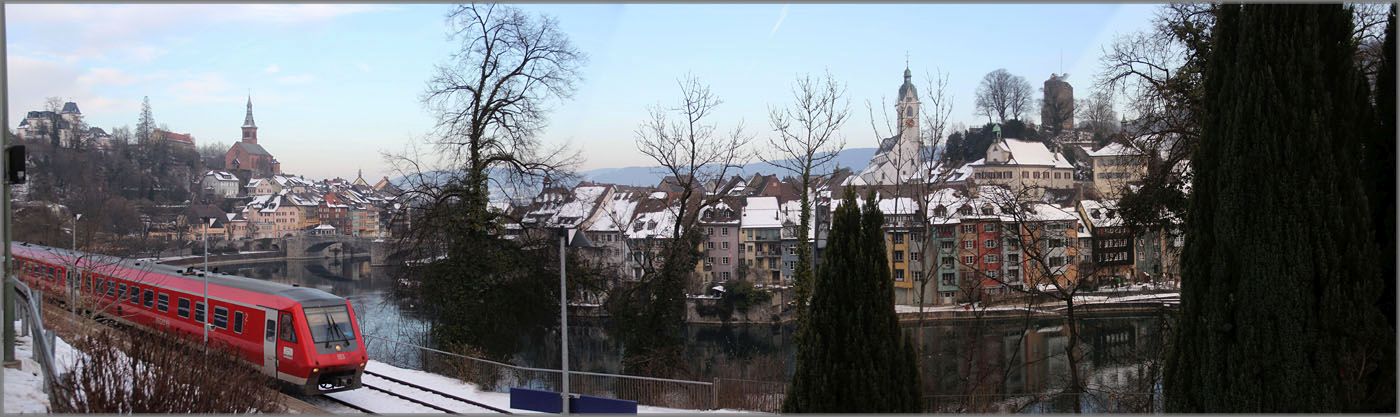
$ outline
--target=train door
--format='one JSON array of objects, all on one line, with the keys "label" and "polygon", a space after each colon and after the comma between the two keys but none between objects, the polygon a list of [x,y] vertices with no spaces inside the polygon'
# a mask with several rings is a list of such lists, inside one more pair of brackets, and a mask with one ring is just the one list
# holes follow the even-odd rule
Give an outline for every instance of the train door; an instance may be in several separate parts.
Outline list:
[{"label": "train door", "polygon": [[263,345],[263,372],[268,375],[275,377],[277,376],[277,355],[278,319],[278,311],[270,308],[261,308],[264,312],[265,327]]}]

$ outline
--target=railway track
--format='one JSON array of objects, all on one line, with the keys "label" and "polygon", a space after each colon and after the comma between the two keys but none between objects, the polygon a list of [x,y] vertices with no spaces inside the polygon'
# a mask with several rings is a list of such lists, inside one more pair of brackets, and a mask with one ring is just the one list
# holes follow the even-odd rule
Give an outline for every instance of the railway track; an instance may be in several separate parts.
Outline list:
[{"label": "railway track", "polygon": [[351,402],[343,400],[328,395],[324,395],[321,397],[330,401],[347,407],[361,412],[367,414],[379,414],[372,411],[357,405]]},{"label": "railway track", "polygon": [[366,370],[361,379],[361,389],[324,394],[318,397],[363,413],[370,414],[428,413],[462,414],[491,413],[514,414],[507,410],[390,376]]},{"label": "railway track", "polygon": [[[466,404],[470,406],[504,414],[514,414],[509,411],[447,393],[378,373],[366,370],[363,374],[387,381],[393,384],[404,386],[455,402]],[[460,414],[456,411],[449,409],[438,404],[432,404],[415,398],[411,398],[401,393],[368,384],[362,378],[362,385],[371,389],[382,392],[431,408],[452,414]]]}]

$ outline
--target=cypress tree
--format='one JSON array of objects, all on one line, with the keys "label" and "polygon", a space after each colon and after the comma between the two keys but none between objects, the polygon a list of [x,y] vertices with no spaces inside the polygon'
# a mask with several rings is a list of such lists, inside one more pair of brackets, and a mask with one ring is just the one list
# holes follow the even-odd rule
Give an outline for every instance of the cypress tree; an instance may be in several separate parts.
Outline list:
[{"label": "cypress tree", "polygon": [[[1195,176],[1186,223],[1181,311],[1164,375],[1167,412],[1308,412],[1368,410],[1386,401],[1366,394],[1394,396],[1393,368],[1382,372],[1377,364],[1393,363],[1394,334],[1375,305],[1382,287],[1374,259],[1378,253],[1370,237],[1371,217],[1358,171],[1361,139],[1372,131],[1365,81],[1353,64],[1351,11],[1340,5],[1249,5],[1221,5],[1214,32],[1214,50],[1205,72],[1203,137],[1192,161]],[[1391,373],[1388,381],[1377,373]]]},{"label": "cypress tree", "polygon": [[1379,262],[1385,286],[1381,293],[1380,307],[1393,330],[1396,323],[1395,285],[1396,273],[1395,257],[1396,251],[1395,221],[1396,199],[1396,107],[1395,73],[1396,57],[1395,33],[1396,29],[1396,4],[1391,4],[1383,47],[1384,55],[1376,81],[1375,101],[1379,132],[1368,136],[1369,140],[1365,145],[1366,186],[1371,204],[1374,238],[1380,250]]},{"label": "cypress tree", "polygon": [[893,291],[884,254],[885,248],[882,232],[883,215],[872,201],[867,202],[864,214],[858,205],[853,190],[847,189],[842,203],[835,211],[822,267],[815,277],[808,318],[799,330],[796,370],[783,406],[783,412],[853,413],[858,412],[918,412],[920,407],[918,375],[912,347],[899,329],[893,303]]}]

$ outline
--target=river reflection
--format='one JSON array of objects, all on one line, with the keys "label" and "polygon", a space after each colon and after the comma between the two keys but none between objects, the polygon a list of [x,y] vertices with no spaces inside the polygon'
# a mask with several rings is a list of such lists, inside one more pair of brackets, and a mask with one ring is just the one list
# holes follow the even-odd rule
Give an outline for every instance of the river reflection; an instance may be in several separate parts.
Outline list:
[{"label": "river reflection", "polygon": [[[926,409],[944,411],[992,411],[1075,412],[1073,398],[1046,396],[1031,400],[1034,395],[1064,390],[1071,378],[1067,331],[1063,320],[990,319],[905,326],[906,334],[918,339]],[[1161,410],[1158,378],[1165,321],[1160,314],[1126,317],[1100,317],[1080,319],[1081,345],[1076,352],[1080,377],[1091,395],[1078,401],[1083,411],[1125,411],[1148,412]],[[321,289],[351,299],[364,334],[431,347],[427,322],[416,316],[412,305],[401,305],[389,296],[391,275],[388,269],[370,266],[367,259],[326,259],[261,262],[222,266],[220,270],[266,280]],[[793,325],[693,326],[687,326],[687,379],[709,381],[717,377],[763,381],[785,381],[794,373],[795,329]],[[618,373],[622,367],[623,345],[602,326],[577,324],[570,327],[570,369],[604,373]],[[420,368],[424,359],[420,351],[369,338],[370,357],[404,367]],[[557,336],[520,351],[511,362],[520,366],[557,369],[559,365]]]}]

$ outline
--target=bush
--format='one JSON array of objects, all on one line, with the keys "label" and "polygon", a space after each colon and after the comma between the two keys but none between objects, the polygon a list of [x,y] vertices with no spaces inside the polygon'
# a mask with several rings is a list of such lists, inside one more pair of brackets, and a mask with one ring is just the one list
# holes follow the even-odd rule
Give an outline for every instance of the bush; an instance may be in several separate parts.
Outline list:
[{"label": "bush", "polygon": [[136,329],[99,329],[74,338],[72,345],[81,351],[70,370],[59,378],[50,397],[53,413],[280,413],[284,410],[279,393],[270,387],[273,381],[220,345],[207,348],[169,334]]}]

